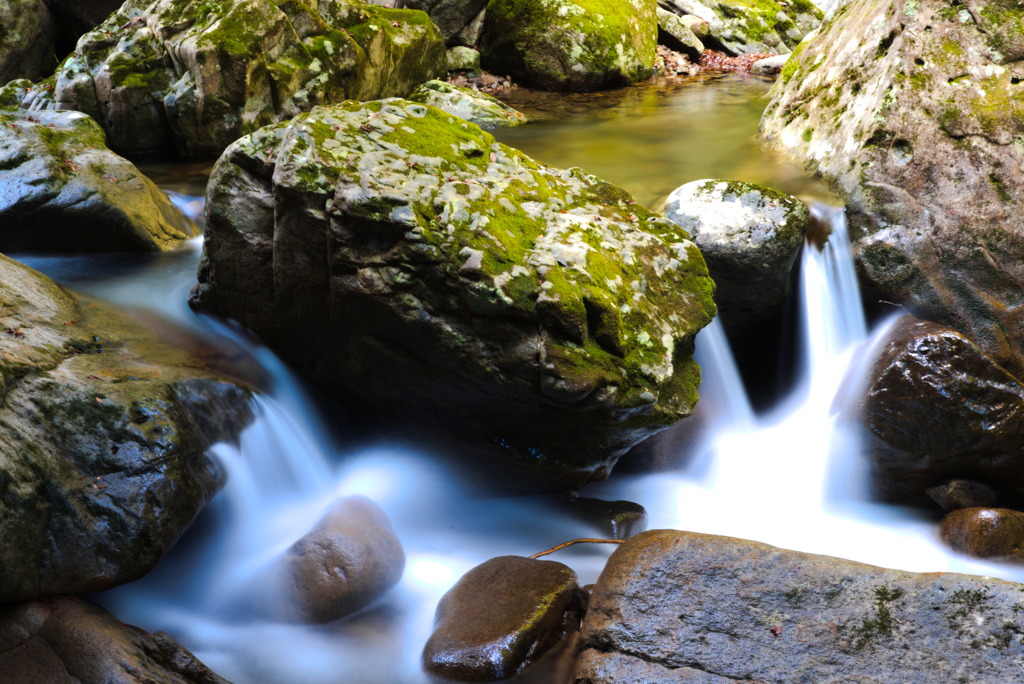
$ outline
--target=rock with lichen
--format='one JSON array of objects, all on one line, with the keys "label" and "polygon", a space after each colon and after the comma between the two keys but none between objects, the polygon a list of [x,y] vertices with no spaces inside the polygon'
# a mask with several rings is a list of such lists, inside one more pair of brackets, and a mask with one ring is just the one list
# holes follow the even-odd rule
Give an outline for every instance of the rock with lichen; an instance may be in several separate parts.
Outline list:
[{"label": "rock with lichen", "polygon": [[[111,152],[104,144],[104,132],[94,120],[80,112],[41,111],[30,114],[20,109],[0,109],[0,250],[7,252],[39,251],[88,252],[153,251],[175,248],[196,234],[196,230],[163,192],[127,160]],[[16,81],[3,90],[9,94],[17,85]]]},{"label": "rock with lichen", "polygon": [[559,487],[605,476],[619,455],[641,439],[691,413],[700,371],[691,356],[694,335],[713,317],[712,284],[699,251],[677,226],[640,206],[626,192],[582,171],[549,168],[502,144],[476,126],[426,105],[394,99],[317,108],[285,124],[269,126],[234,143],[215,165],[208,194],[206,244],[192,303],[197,309],[234,319],[257,334],[319,386],[349,406],[389,412],[392,426],[405,422],[459,441],[461,452],[515,465],[538,487]]},{"label": "rock with lichen", "polygon": [[546,90],[569,91],[584,91],[623,86],[649,78],[656,53],[657,25],[655,0],[492,0],[488,3],[481,40],[482,66],[495,73],[511,74],[514,78]]},{"label": "rock with lichen", "polygon": [[658,34],[658,40],[659,44],[686,55],[691,61],[696,62],[704,50],[704,46],[687,24],[677,15],[657,6]]},{"label": "rock with lichen", "polygon": [[1012,582],[952,573],[915,573],[880,568],[851,561],[776,548],[757,542],[671,530],[654,530],[629,539],[612,554],[592,593],[580,637],[581,652],[572,680],[576,684],[609,684],[621,682],[835,682],[1010,682],[1019,679],[1024,652],[1024,619],[1021,615],[1023,586]]},{"label": "rock with lichen", "polygon": [[454,85],[434,79],[421,86],[409,96],[408,100],[432,106],[486,129],[520,125],[526,123],[527,119],[525,115],[490,95],[473,89]]},{"label": "rock with lichen", "polygon": [[25,101],[31,108],[52,107],[84,111],[104,126],[110,147],[124,154],[172,151],[191,156],[217,154],[238,137],[269,123],[286,120],[321,103],[405,95],[420,84],[445,72],[444,44],[432,22],[423,12],[385,8],[353,0],[320,0],[316,3],[263,0],[129,0],[104,22],[79,40],[76,51],[61,64],[53,78],[32,91]]},{"label": "rock with lichen", "polygon": [[794,54],[780,73],[760,127],[767,143],[802,162],[829,181],[846,202],[856,260],[873,297],[905,304],[915,315],[945,323],[967,335],[992,357],[1019,376],[1024,370],[1024,230],[1019,216],[1024,194],[1019,172],[1024,164],[1024,94],[1019,83],[1024,77],[1024,9],[982,0],[953,5],[935,0],[908,3],[859,0],[842,7],[831,22]]},{"label": "rock with lichen", "polygon": [[205,451],[212,443],[234,438],[251,418],[248,391],[209,370],[192,354],[160,341],[148,327],[100,304],[77,299],[41,274],[0,255],[0,477],[0,603],[19,601],[46,595],[100,591],[136,579],[149,572],[222,484],[222,473]]},{"label": "rock with lichen", "polygon": [[43,77],[50,72],[55,64],[54,43],[57,28],[53,15],[44,0],[5,0],[0,6],[0,85],[12,80],[22,78],[35,79]]},{"label": "rock with lichen", "polygon": [[707,23],[707,36],[700,36],[701,40],[710,47],[723,50],[732,55],[770,53],[788,53],[821,24],[823,13],[811,0],[790,0],[781,4],[773,0],[660,0],[659,4],[666,10],[675,14],[698,17]]}]

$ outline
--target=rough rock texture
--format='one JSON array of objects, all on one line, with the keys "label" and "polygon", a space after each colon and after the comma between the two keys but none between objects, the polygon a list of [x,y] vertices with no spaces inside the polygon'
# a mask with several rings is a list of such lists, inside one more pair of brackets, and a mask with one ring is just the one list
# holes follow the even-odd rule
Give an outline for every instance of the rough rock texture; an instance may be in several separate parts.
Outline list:
[{"label": "rough rock texture", "polygon": [[994,508],[978,508],[961,509],[951,512],[944,518],[940,527],[940,536],[945,543],[955,550],[974,557],[1018,560],[1024,560],[1024,513],[1015,510]]},{"label": "rough rock texture", "polygon": [[443,81],[433,80],[421,86],[409,96],[409,100],[434,107],[486,129],[520,125],[527,122],[525,115],[491,96],[473,89],[449,84]]},{"label": "rough rock texture", "polygon": [[606,475],[608,467],[631,445],[691,412],[700,371],[691,357],[694,334],[713,317],[712,286],[698,249],[674,224],[644,209],[621,190],[579,170],[564,171],[542,166],[471,124],[426,106],[397,99],[319,108],[285,125],[270,126],[232,145],[214,168],[208,196],[206,246],[192,306],[240,321],[342,403],[389,412],[389,426],[397,428],[403,420],[461,441],[463,453],[484,452],[489,460],[514,459],[538,485],[552,488]]},{"label": "rough rock texture", "polygon": [[424,666],[431,674],[453,680],[471,682],[497,681],[516,675],[538,659],[549,649],[579,628],[581,613],[581,596],[575,573],[562,563],[512,556],[503,556],[489,560],[466,573],[440,601],[437,610],[434,631],[425,647],[423,656]]},{"label": "rough rock texture", "polygon": [[49,279],[5,257],[0,257],[0,569],[0,602],[20,601],[47,594],[95,592],[136,579],[150,570],[221,484],[222,473],[204,453],[212,442],[233,438],[251,417],[247,391],[213,377],[193,357],[159,341],[141,325],[107,309],[75,299]]},{"label": "rough rock texture", "polygon": [[50,73],[55,65],[54,46],[56,27],[54,18],[44,0],[5,0],[0,6],[0,86],[17,78],[38,79]]},{"label": "rough rock texture", "polygon": [[99,27],[82,37],[74,53],[58,68],[53,81],[33,91],[26,100],[34,108],[51,106],[82,111],[96,119],[106,130],[110,147],[124,154],[174,150],[185,155],[215,155],[239,137],[269,123],[286,120],[321,103],[405,95],[420,84],[445,72],[444,44],[429,18],[419,11],[388,9],[351,0],[320,0],[316,3],[263,0],[129,0]]},{"label": "rough rock texture", "polygon": [[482,65],[492,72],[506,74],[542,89],[564,91],[583,91],[622,86],[649,78],[656,55],[657,24],[655,0],[489,0],[481,41]]},{"label": "rough rock texture", "polygon": [[582,652],[574,677],[574,683],[763,681],[768,682],[983,682],[987,683],[1017,681],[1024,658],[1024,587],[1018,584],[951,573],[920,574],[884,569],[839,559],[784,550],[755,542],[670,530],[656,530],[634,537],[615,550],[592,593],[581,635]]},{"label": "rough rock texture", "polygon": [[1017,378],[1004,370],[963,335],[947,327],[906,316],[891,329],[867,377],[860,412],[864,452],[871,461],[873,490],[883,501],[928,504],[927,489],[955,478],[966,478],[991,485],[1010,498],[1024,494],[1024,389]]},{"label": "rough rock texture", "polygon": [[785,302],[790,290],[790,273],[811,221],[807,206],[795,197],[764,187],[740,181],[722,180],[697,180],[679,187],[668,196],[665,209],[667,217],[688,232],[700,248],[716,286],[715,298],[723,321],[732,331],[748,328],[770,316]]},{"label": "rough rock texture", "polygon": [[791,55],[786,54],[765,58],[757,61],[752,64],[750,69],[751,73],[761,75],[778,75],[784,67]]},{"label": "rough rock texture", "polygon": [[471,24],[477,16],[488,5],[487,0],[400,0],[400,7],[425,11],[437,26],[446,42],[450,44],[457,41],[457,36]]},{"label": "rough rock texture", "polygon": [[307,622],[320,623],[332,621],[366,606],[401,580],[405,562],[404,551],[386,515],[375,502],[360,495],[340,499],[316,526],[288,549],[282,560],[289,617]]},{"label": "rough rock texture", "polygon": [[686,55],[691,61],[696,62],[704,50],[704,46],[689,27],[682,20],[679,16],[657,6],[658,36],[658,43]]},{"label": "rough rock texture", "polygon": [[698,36],[710,47],[719,48],[731,54],[789,53],[811,32],[821,24],[823,14],[811,0],[791,0],[780,4],[772,0],[662,0],[658,3],[665,9],[678,15],[693,15],[708,22],[708,36]]},{"label": "rough rock texture", "polygon": [[454,71],[466,71],[474,73],[480,72],[480,55],[478,50],[462,46],[456,46],[447,51],[447,67],[449,72]]},{"label": "rough rock texture", "polygon": [[925,492],[946,511],[951,511],[964,508],[984,507],[989,508],[996,507],[999,503],[999,495],[996,489],[987,485],[970,480],[956,479],[947,483],[928,488]]},{"label": "rough rock texture", "polygon": [[196,234],[196,230],[163,192],[132,164],[105,147],[103,131],[95,121],[80,112],[36,112],[30,115],[23,110],[0,109],[0,250],[6,252],[29,251],[82,251],[86,252],[149,251],[174,248]]},{"label": "rough rock texture", "polygon": [[1019,172],[1024,162],[1024,92],[1018,84],[1024,76],[1024,10],[1013,5],[977,0],[958,5],[936,0],[906,3],[857,0],[840,9],[831,23],[793,55],[775,85],[761,125],[763,138],[829,180],[847,203],[855,253],[864,277],[882,299],[906,303],[917,315],[954,326],[1015,373],[1024,371],[1024,232],[1018,215],[1024,194]]},{"label": "rough rock texture", "polygon": [[60,597],[0,607],[0,681],[16,683],[76,684],[90,682],[114,684],[230,684],[211,671],[184,648],[162,632],[150,634],[124,623],[95,604],[74,597]]}]

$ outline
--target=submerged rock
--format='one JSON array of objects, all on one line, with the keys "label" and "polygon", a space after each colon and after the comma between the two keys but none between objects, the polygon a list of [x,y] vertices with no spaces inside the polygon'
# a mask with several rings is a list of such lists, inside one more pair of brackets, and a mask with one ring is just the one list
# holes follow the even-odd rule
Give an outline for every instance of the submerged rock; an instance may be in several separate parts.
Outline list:
[{"label": "submerged rock", "polygon": [[[80,112],[33,112],[0,109],[0,250],[7,252],[30,251],[70,251],[91,252],[152,251],[175,248],[198,233],[163,192],[131,163],[105,147],[103,131],[95,121]],[[19,84],[13,84],[3,91],[10,94]]]},{"label": "submerged rock", "polygon": [[619,3],[600,0],[491,0],[488,4],[481,40],[483,66],[493,72],[510,74],[515,78],[546,90],[583,91],[624,86],[650,77],[656,53],[657,24],[655,0],[623,0]]},{"label": "submerged rock", "polygon": [[520,125],[528,122],[525,115],[491,96],[469,88],[452,85],[443,81],[433,80],[421,86],[409,96],[409,100],[434,107],[486,129]]},{"label": "submerged rock", "polygon": [[748,328],[772,315],[785,301],[789,294],[792,268],[810,224],[808,208],[797,198],[765,187],[734,180],[697,180],[679,187],[669,195],[665,209],[667,217],[688,232],[700,248],[716,286],[715,299],[723,321],[732,331]]},{"label": "submerged rock", "polygon": [[1010,498],[1024,494],[1024,386],[963,335],[947,327],[906,316],[892,327],[866,379],[859,415],[864,451],[871,464],[872,489],[879,498],[890,502],[928,504],[926,490],[958,477],[991,483]]},{"label": "submerged rock", "polygon": [[0,607],[0,679],[6,682],[37,682],[41,683],[104,682],[123,684],[230,684],[210,670],[191,653],[163,632],[149,633],[121,622],[117,618],[93,603],[75,597],[60,597]]},{"label": "submerged rock", "polygon": [[961,509],[951,512],[944,518],[940,527],[940,534],[943,541],[955,550],[973,557],[1018,560],[1024,560],[1024,513],[1016,510],[978,507]]},{"label": "submerged rock", "polygon": [[699,36],[706,44],[723,49],[730,54],[788,53],[798,45],[806,36],[820,25],[823,17],[822,11],[810,0],[789,0],[781,4],[771,0],[759,0],[755,2],[743,0],[660,0],[659,5],[674,14],[695,16],[708,23],[707,36]]},{"label": "submerged rock", "polygon": [[1024,235],[1018,209],[1024,202],[1024,184],[1019,182],[1024,153],[1019,143],[1024,133],[1024,93],[1019,84],[1024,75],[1024,8],[982,0],[953,5],[939,0],[909,2],[858,0],[842,7],[831,22],[792,56],[774,87],[760,127],[765,140],[826,178],[846,201],[856,259],[874,295],[907,305],[914,314],[953,326],[1016,375],[1024,371]]},{"label": "submerged rock", "polygon": [[410,425],[419,432],[457,440],[465,457],[508,462],[535,487],[556,488],[603,477],[619,455],[636,442],[691,413],[700,371],[691,357],[694,334],[713,317],[712,285],[697,247],[673,223],[646,210],[620,190],[580,170],[553,170],[500,143],[475,126],[430,107],[398,99],[319,108],[286,124],[268,127],[235,143],[218,162],[210,182],[205,250],[192,303],[197,309],[232,318],[252,330],[334,398],[356,409],[372,409],[387,415],[390,430]]},{"label": "submerged rock", "polygon": [[505,556],[492,559],[467,572],[441,600],[437,609],[434,631],[425,647],[423,656],[424,666],[429,673],[452,680],[471,682],[485,682],[506,679],[521,672],[579,628],[581,613],[581,594],[575,573],[562,563],[513,556]]},{"label": "submerged rock", "polygon": [[74,53],[57,69],[50,94],[45,87],[34,90],[25,100],[33,106],[79,110],[95,118],[106,130],[110,147],[126,155],[173,150],[189,156],[217,154],[235,139],[264,125],[294,117],[320,103],[403,95],[445,71],[444,44],[432,22],[421,11],[389,9],[352,0],[323,0],[313,4],[264,0],[223,0],[203,3],[183,0],[129,0],[102,24],[81,38]]},{"label": "submerged rock", "polygon": [[0,255],[0,477],[0,602],[20,601],[51,594],[96,592],[136,579],[150,570],[221,485],[222,473],[205,452],[212,443],[234,438],[251,418],[248,392],[204,370],[195,358],[155,339],[143,326],[100,305],[77,300],[46,277]]},{"label": "submerged rock", "polygon": [[50,73],[56,62],[54,55],[55,47],[56,23],[47,3],[42,0],[5,0],[0,6],[0,86],[14,79],[38,79]]},{"label": "submerged rock", "polygon": [[593,590],[581,634],[581,654],[573,679],[576,684],[624,682],[726,682],[730,681],[807,682],[1001,682],[1017,680],[1024,649],[1023,586],[993,579],[948,573],[919,574],[880,568],[835,558],[784,550],[756,542],[670,530],[654,530],[634,537],[615,550]]}]

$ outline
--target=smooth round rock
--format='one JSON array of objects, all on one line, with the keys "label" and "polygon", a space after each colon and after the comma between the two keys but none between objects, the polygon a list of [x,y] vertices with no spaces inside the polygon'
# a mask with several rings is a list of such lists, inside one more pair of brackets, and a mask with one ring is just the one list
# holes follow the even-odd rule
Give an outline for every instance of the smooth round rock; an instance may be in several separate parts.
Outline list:
[{"label": "smooth round rock", "polygon": [[951,512],[943,518],[940,528],[940,537],[950,548],[967,555],[980,558],[1024,560],[1024,512],[1007,509],[978,507],[961,509]]}]

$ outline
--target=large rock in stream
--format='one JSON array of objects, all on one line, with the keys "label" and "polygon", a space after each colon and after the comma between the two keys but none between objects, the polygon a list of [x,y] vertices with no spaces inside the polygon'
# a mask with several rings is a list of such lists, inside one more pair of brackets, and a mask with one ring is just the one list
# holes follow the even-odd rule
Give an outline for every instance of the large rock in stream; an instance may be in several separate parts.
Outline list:
[{"label": "large rock in stream", "polygon": [[471,124],[427,106],[398,99],[319,108],[286,124],[267,127],[229,147],[214,169],[208,194],[206,246],[192,303],[198,309],[234,319],[255,332],[310,379],[347,406],[387,412],[390,429],[412,423],[418,431],[458,440],[457,451],[518,464],[537,487],[571,486],[602,476],[628,447],[691,413],[700,371],[691,356],[694,334],[714,316],[711,281],[698,249],[677,226],[639,206],[625,192],[577,169],[565,171],[543,166]]},{"label": "large rock in stream", "polygon": [[43,595],[99,591],[139,578],[152,568],[222,483],[222,472],[204,452],[214,442],[234,438],[251,417],[248,391],[209,372],[192,355],[160,341],[142,325],[103,306],[75,298],[44,276],[0,255],[0,569],[0,603],[30,599]]},{"label": "large rock in stream", "polygon": [[879,297],[906,304],[916,315],[950,325],[973,339],[985,352],[1017,374],[1024,371],[1024,230],[1020,217],[1024,188],[1020,180],[1024,157],[1024,91],[1019,84],[1024,77],[1024,10],[1013,4],[980,0],[951,4],[942,0],[889,1],[857,0],[841,8],[831,22],[792,56],[774,87],[761,124],[764,139],[824,176],[846,200],[856,256],[864,277]]},{"label": "large rock in stream", "polygon": [[671,530],[655,530],[634,537],[615,550],[592,592],[581,635],[582,652],[573,679],[575,684],[638,682],[652,684],[753,682],[906,683],[945,682],[993,683],[1018,681],[1024,659],[1024,585],[953,573],[915,573],[885,569],[840,559],[780,549],[756,542]]},{"label": "large rock in stream", "polygon": [[315,3],[262,0],[129,0],[98,27],[81,38],[74,53],[59,67],[53,79],[32,91],[24,102],[33,108],[52,107],[82,111],[96,119],[106,131],[111,148],[123,154],[174,151],[186,155],[216,155],[235,139],[264,125],[292,118],[320,103],[405,95],[422,83],[445,72],[444,43],[430,19],[422,11],[389,9],[353,0],[321,0]]}]

